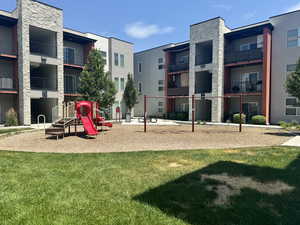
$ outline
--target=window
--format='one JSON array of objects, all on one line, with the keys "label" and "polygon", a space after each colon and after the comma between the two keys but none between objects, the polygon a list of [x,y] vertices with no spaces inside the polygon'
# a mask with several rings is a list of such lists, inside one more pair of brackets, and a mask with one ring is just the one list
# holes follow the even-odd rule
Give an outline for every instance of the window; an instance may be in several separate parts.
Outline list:
[{"label": "window", "polygon": [[159,64],[162,64],[163,62],[163,58],[159,58],[158,61]]},{"label": "window", "polygon": [[263,42],[264,38],[263,40],[263,35],[258,35],[257,38],[257,48],[262,48],[263,46]]},{"label": "window", "polygon": [[300,116],[300,102],[296,99],[298,98],[291,97],[290,98],[286,98],[286,116]]},{"label": "window", "polygon": [[158,102],[158,106],[162,107],[164,104],[163,102]]},{"label": "window", "polygon": [[297,67],[297,64],[291,64],[287,65],[287,72],[295,72]]},{"label": "window", "polygon": [[164,65],[158,65],[158,69],[160,70],[164,69]]},{"label": "window", "polygon": [[101,52],[101,55],[105,62],[105,66],[107,63],[107,52],[103,51],[99,51]]},{"label": "window", "polygon": [[298,64],[290,64],[286,66],[288,67],[287,68],[286,71],[287,69],[286,76],[285,78],[287,79],[287,78],[291,73],[296,71],[297,65]]},{"label": "window", "polygon": [[119,78],[117,77],[114,78],[116,90],[119,91]]},{"label": "window", "polygon": [[142,91],[142,83],[140,81],[138,84],[138,91],[141,95]]},{"label": "window", "polygon": [[189,111],[189,107],[188,103],[182,103],[181,106],[181,112],[188,112]]},{"label": "window", "polygon": [[158,85],[164,85],[164,80],[159,80],[158,83]]},{"label": "window", "polygon": [[247,42],[247,44],[244,44],[240,45],[240,51],[245,51],[250,50],[250,46]]},{"label": "window", "polygon": [[123,67],[125,66],[125,58],[123,54],[120,54],[120,66]]},{"label": "window", "polygon": [[65,93],[72,94],[76,93],[77,91],[76,76],[72,75],[65,75],[64,78],[65,82],[64,80],[64,85]]},{"label": "window", "polygon": [[67,64],[75,64],[75,49],[73,48],[65,47],[64,50],[64,63]]},{"label": "window", "polygon": [[115,66],[118,66],[119,64],[119,57],[118,53],[114,53],[114,62]]},{"label": "window", "polygon": [[287,47],[289,48],[293,47],[297,47],[300,46],[300,28],[298,29],[293,29],[288,31],[287,34]]},{"label": "window", "polygon": [[164,89],[163,85],[162,87],[161,85],[159,88],[158,86],[158,91],[163,91]]},{"label": "window", "polygon": [[142,71],[142,64],[140,63],[138,63],[138,72],[141,73]]},{"label": "window", "polygon": [[158,112],[161,113],[163,113],[163,108],[158,108]]},{"label": "window", "polygon": [[120,79],[121,87],[121,91],[124,91],[125,87],[125,82],[124,78],[122,78]]}]

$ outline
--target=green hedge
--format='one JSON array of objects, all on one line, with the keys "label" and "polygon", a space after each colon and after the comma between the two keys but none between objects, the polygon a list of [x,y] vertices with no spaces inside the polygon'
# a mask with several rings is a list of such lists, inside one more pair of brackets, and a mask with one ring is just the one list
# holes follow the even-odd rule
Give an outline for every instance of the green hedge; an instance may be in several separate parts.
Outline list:
[{"label": "green hedge", "polygon": [[[236,114],[234,114],[233,117],[233,123],[235,123],[239,124],[240,122],[240,114],[238,113]],[[242,123],[245,124],[246,122],[246,115],[244,114],[242,114]]]},{"label": "green hedge", "polygon": [[253,124],[264,125],[266,124],[266,117],[262,115],[255,115],[257,116],[253,116],[251,119],[251,123]]}]

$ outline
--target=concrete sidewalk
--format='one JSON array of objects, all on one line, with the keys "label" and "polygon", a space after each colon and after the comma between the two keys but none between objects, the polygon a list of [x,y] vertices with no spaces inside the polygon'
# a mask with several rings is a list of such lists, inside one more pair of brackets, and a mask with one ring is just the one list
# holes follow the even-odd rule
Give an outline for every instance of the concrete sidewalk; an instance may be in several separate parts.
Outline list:
[{"label": "concrete sidewalk", "polygon": [[291,139],[283,144],[281,145],[284,146],[289,146],[296,147],[300,147],[300,136],[295,136],[295,137]]}]

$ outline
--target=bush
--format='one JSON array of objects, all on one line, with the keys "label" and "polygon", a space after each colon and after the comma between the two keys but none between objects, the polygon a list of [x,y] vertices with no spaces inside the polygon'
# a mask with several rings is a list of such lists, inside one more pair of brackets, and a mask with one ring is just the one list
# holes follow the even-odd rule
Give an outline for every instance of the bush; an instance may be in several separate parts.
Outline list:
[{"label": "bush", "polygon": [[300,126],[298,122],[299,121],[293,121],[290,123],[284,121],[280,121],[279,124],[282,128],[289,130],[300,130]]},{"label": "bush", "polygon": [[186,113],[177,113],[176,119],[181,121],[185,121],[188,120],[188,114]]},{"label": "bush", "polygon": [[[233,117],[233,123],[238,123],[239,125],[240,121],[240,114],[238,113],[239,114],[234,114]],[[246,115],[244,114],[242,114],[242,122],[241,120],[242,124],[244,124],[246,123]]]},{"label": "bush", "polygon": [[264,125],[266,124],[266,117],[262,115],[255,115],[257,116],[253,116],[251,119],[251,121],[253,124]]},{"label": "bush", "polygon": [[201,125],[206,125],[206,121],[202,121],[200,120],[196,122],[198,123],[196,124]]},{"label": "bush", "polygon": [[283,121],[279,121],[279,125],[283,128],[285,129],[289,127],[289,124],[287,122]]},{"label": "bush", "polygon": [[5,126],[18,126],[18,117],[16,112],[12,107],[11,110],[10,108],[6,114],[5,122]]}]

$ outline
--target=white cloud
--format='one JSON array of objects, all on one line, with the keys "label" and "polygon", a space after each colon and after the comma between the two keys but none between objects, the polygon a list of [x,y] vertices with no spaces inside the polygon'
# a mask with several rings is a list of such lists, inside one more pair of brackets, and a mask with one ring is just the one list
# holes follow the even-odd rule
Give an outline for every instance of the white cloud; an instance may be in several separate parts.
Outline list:
[{"label": "white cloud", "polygon": [[255,17],[257,13],[255,12],[257,11],[251,11],[253,12],[249,12],[243,15],[243,17],[245,20],[249,20]]},{"label": "white cloud", "polygon": [[227,4],[213,4],[212,6],[213,8],[217,8],[228,11],[232,9],[232,6]]},{"label": "white cloud", "polygon": [[298,10],[300,10],[300,2],[290,7],[285,10],[286,12],[290,12]]},{"label": "white cloud", "polygon": [[157,34],[163,34],[170,33],[174,31],[174,28],[170,26],[166,27],[161,27],[155,24],[146,24],[142,22],[134,22],[136,23],[127,24],[125,28],[125,31],[128,36],[139,39],[144,39]]}]

